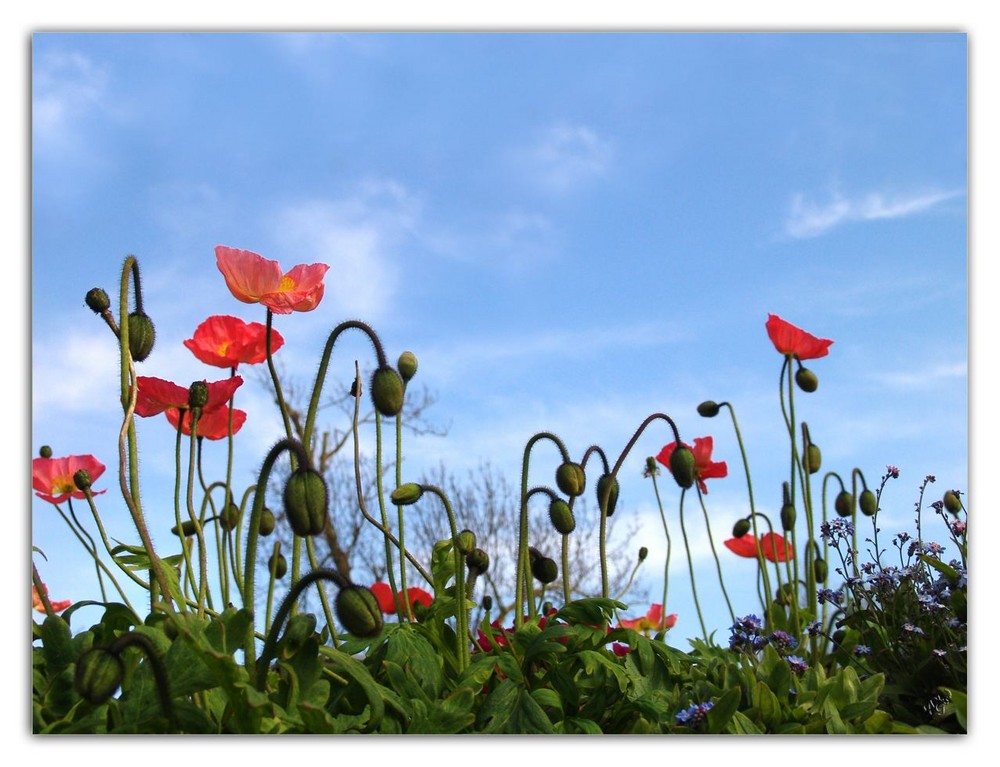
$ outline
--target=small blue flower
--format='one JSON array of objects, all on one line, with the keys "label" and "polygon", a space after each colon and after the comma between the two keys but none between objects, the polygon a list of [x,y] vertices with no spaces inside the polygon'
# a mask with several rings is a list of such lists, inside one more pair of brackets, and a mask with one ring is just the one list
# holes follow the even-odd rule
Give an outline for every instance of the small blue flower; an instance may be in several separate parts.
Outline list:
[{"label": "small blue flower", "polygon": [[808,668],[808,663],[802,658],[798,656],[787,656],[786,659],[793,673],[800,677]]},{"label": "small blue flower", "polygon": [[923,635],[924,631],[919,627],[911,623],[908,622],[903,624],[902,629],[905,632],[912,635]]},{"label": "small blue flower", "polygon": [[822,634],[822,625],[821,621],[813,621],[807,624],[805,628],[808,635],[814,637]]},{"label": "small blue flower", "polygon": [[711,701],[695,704],[683,710],[676,714],[675,719],[678,724],[694,727],[698,725],[705,720],[708,712],[715,704]]},{"label": "small blue flower", "polygon": [[784,631],[776,630],[769,637],[770,642],[779,649],[794,649],[797,645],[797,639]]},{"label": "small blue flower", "polygon": [[873,653],[869,646],[861,644],[857,644],[854,649],[854,654],[857,656],[869,656]]}]

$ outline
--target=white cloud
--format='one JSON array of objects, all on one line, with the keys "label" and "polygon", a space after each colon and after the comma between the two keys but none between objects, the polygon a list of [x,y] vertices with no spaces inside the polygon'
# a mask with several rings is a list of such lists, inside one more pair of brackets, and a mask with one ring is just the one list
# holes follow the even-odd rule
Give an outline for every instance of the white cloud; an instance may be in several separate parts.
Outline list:
[{"label": "white cloud", "polygon": [[922,213],[943,202],[963,195],[965,191],[955,190],[949,191],[934,190],[905,194],[888,195],[876,192],[852,198],[835,193],[825,202],[817,202],[800,193],[793,197],[784,227],[785,235],[797,239],[815,237],[823,234],[844,223],[902,218]]},{"label": "white cloud", "polygon": [[888,387],[911,390],[932,388],[942,382],[951,381],[955,379],[967,379],[968,375],[967,363],[962,362],[956,363],[942,363],[930,368],[921,369],[912,371],[888,372],[874,375],[875,379],[882,385]]},{"label": "white cloud", "polygon": [[607,170],[613,155],[612,143],[600,136],[590,126],[559,123],[546,129],[535,144],[524,152],[521,159],[526,168],[526,172],[544,188],[560,194],[570,192],[582,184],[601,177]]},{"label": "white cloud", "polygon": [[62,51],[42,56],[34,65],[32,83],[33,94],[32,105],[32,124],[35,143],[43,142],[46,154],[54,150],[72,148],[75,137],[79,135],[78,124],[82,116],[95,108],[100,108],[107,86],[107,72],[81,53]]}]

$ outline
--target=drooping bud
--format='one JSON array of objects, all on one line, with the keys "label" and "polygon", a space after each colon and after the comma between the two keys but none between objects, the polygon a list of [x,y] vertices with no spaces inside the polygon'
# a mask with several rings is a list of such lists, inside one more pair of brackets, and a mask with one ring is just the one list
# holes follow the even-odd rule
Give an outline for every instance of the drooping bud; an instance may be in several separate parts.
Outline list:
[{"label": "drooping bud", "polygon": [[136,311],[131,313],[128,317],[129,348],[132,358],[137,362],[146,360],[151,352],[155,342],[155,329],[151,320],[145,313]]},{"label": "drooping bud", "polygon": [[52,448],[48,445],[43,445],[39,450],[39,456],[43,458],[51,458],[53,453]]},{"label": "drooping bud", "polygon": [[367,588],[351,584],[341,589],[337,596],[335,607],[338,619],[347,631],[354,636],[368,638],[377,636],[381,632],[383,625],[382,615],[375,595]]},{"label": "drooping bud", "polygon": [[746,518],[740,518],[734,525],[732,531],[732,536],[735,538],[741,538],[749,533],[751,528],[750,520]]},{"label": "drooping bud", "polygon": [[962,509],[962,503],[958,492],[952,490],[948,490],[944,494],[942,500],[944,508],[952,514],[957,515]]},{"label": "drooping bud", "polygon": [[818,558],[813,561],[813,568],[815,580],[819,583],[826,583],[828,572],[828,566],[825,560],[821,558]]},{"label": "drooping bud", "polygon": [[572,533],[575,528],[575,518],[569,505],[566,501],[556,498],[550,503],[549,510],[549,515],[550,521],[553,526],[560,534],[565,535]]},{"label": "drooping bud", "polygon": [[555,581],[558,577],[558,565],[553,559],[542,556],[533,561],[531,567],[532,574],[537,580],[546,585]]},{"label": "drooping bud", "polygon": [[711,418],[717,416],[720,411],[720,406],[713,401],[709,400],[698,404],[697,411],[702,417]]},{"label": "drooping bud", "polygon": [[287,573],[287,562],[285,557],[279,552],[274,552],[268,559],[268,572],[274,571],[274,575],[276,579],[281,579]]},{"label": "drooping bud", "polygon": [[811,442],[807,445],[804,457],[804,466],[808,473],[813,474],[819,471],[822,461],[822,455],[819,447]]},{"label": "drooping bud", "polygon": [[599,505],[604,496],[605,492],[608,492],[607,510],[606,514],[609,518],[614,513],[618,499],[619,493],[619,484],[617,478],[607,474],[602,474],[597,483],[597,496]]},{"label": "drooping bud", "polygon": [[[184,537],[190,537],[196,535],[198,530],[198,523],[193,520],[186,520],[181,523],[180,531],[182,532]],[[176,525],[171,528],[171,533],[178,536],[178,528]]]},{"label": "drooping bud", "polygon": [[397,366],[399,373],[404,382],[410,381],[417,372],[418,364],[416,356],[410,351],[404,351],[398,359]]},{"label": "drooping bud", "polygon": [[94,705],[99,705],[108,701],[121,685],[124,675],[124,666],[120,657],[104,648],[95,647],[82,654],[77,662],[74,679],[74,688],[78,695]]},{"label": "drooping bud", "polygon": [[804,367],[800,367],[795,374],[795,380],[797,385],[803,392],[810,393],[815,392],[818,387],[818,378],[814,372]]},{"label": "drooping bud", "polygon": [[79,469],[74,473],[73,478],[74,484],[78,490],[86,492],[91,486],[91,474],[85,469]]},{"label": "drooping bud", "polygon": [[475,548],[465,556],[466,565],[470,573],[474,578],[484,574],[488,570],[490,562],[488,554],[482,548]]},{"label": "drooping bud", "polygon": [[580,464],[567,461],[563,463],[557,468],[556,475],[556,483],[560,490],[568,496],[573,497],[582,495],[585,489],[586,483],[585,472]]},{"label": "drooping bud", "polygon": [[258,527],[259,534],[264,537],[269,536],[273,531],[275,527],[275,518],[273,512],[266,507],[264,507],[261,514]]},{"label": "drooping bud", "polygon": [[299,467],[290,476],[285,486],[283,496],[286,516],[294,533],[301,537],[316,535],[324,530],[327,518],[328,502],[327,488],[323,477],[311,468]]},{"label": "drooping bud", "polygon": [[194,381],[190,386],[188,392],[188,405],[192,408],[202,408],[208,403],[209,391],[206,381]]},{"label": "drooping bud", "polygon": [[669,459],[671,473],[679,486],[684,489],[688,489],[693,486],[695,479],[695,458],[691,449],[684,445],[678,445],[672,452]]},{"label": "drooping bud", "polygon": [[423,487],[416,483],[404,483],[395,489],[391,494],[390,498],[393,504],[403,506],[414,504],[420,499],[423,493]]},{"label": "drooping bud", "polygon": [[218,516],[218,521],[221,527],[227,531],[231,531],[235,529],[239,522],[240,514],[240,509],[231,499],[226,505]]},{"label": "drooping bud", "polygon": [[476,546],[476,537],[474,532],[468,529],[463,529],[458,535],[456,539],[456,547],[460,555],[465,556],[469,554]]},{"label": "drooping bud", "polygon": [[102,288],[96,287],[88,291],[85,298],[85,301],[88,307],[97,314],[101,314],[110,308],[110,300],[107,293]]},{"label": "drooping bud", "polygon": [[643,561],[647,558],[648,554],[648,548],[644,546],[639,548],[638,556],[639,562]]},{"label": "drooping bud", "polygon": [[877,498],[873,492],[866,488],[861,493],[858,500],[860,509],[865,516],[874,516],[878,510]]},{"label": "drooping bud", "polygon": [[847,492],[846,490],[842,490],[835,498],[834,508],[837,514],[842,517],[849,517],[853,516],[854,499],[851,493]]},{"label": "drooping bud", "polygon": [[402,379],[395,369],[388,366],[377,368],[372,377],[371,392],[373,405],[380,414],[386,417],[395,417],[400,413],[403,407],[404,391],[404,384]]}]

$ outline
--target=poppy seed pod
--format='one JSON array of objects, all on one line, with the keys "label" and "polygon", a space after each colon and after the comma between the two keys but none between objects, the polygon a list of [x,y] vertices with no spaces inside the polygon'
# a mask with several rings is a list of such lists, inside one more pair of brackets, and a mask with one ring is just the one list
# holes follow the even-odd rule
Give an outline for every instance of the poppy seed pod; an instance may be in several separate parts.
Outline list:
[{"label": "poppy seed pod", "polygon": [[586,479],[584,470],[580,464],[567,461],[561,464],[556,471],[556,483],[560,490],[568,496],[573,497],[579,496],[583,494],[586,484]]},{"label": "poppy seed pod", "polygon": [[92,482],[90,473],[85,469],[79,469],[74,473],[73,478],[74,484],[78,490],[85,491],[91,487]]},{"label": "poppy seed pod", "polygon": [[398,359],[397,366],[399,373],[404,382],[411,380],[417,372],[418,364],[416,356],[411,351],[404,351]]},{"label": "poppy seed pod", "polygon": [[672,452],[669,460],[671,473],[679,486],[683,489],[688,489],[692,487],[695,481],[695,458],[691,449],[684,445],[678,445]]},{"label": "poppy seed pod", "polygon": [[542,556],[533,561],[531,567],[532,575],[540,582],[546,585],[555,581],[558,577],[558,566],[556,562],[550,558]]},{"label": "poppy seed pod", "polygon": [[850,517],[853,513],[854,499],[851,493],[847,492],[846,490],[842,490],[835,498],[834,508],[837,514],[842,517]]},{"label": "poppy seed pod", "polygon": [[614,513],[618,499],[619,493],[619,484],[617,479],[608,474],[602,474],[597,483],[597,497],[599,505],[604,496],[605,492],[608,492],[607,510],[606,514],[609,518]]},{"label": "poppy seed pod", "polygon": [[720,411],[720,406],[713,401],[709,400],[698,404],[697,411],[702,417],[711,418],[717,416]]},{"label": "poppy seed pod", "polygon": [[796,517],[796,510],[793,504],[784,504],[781,509],[780,514],[781,523],[783,531],[789,531],[794,528]]},{"label": "poppy seed pod", "polygon": [[283,496],[286,516],[294,533],[301,537],[316,535],[322,532],[325,527],[328,507],[328,498],[326,485],[321,475],[313,469],[300,467],[291,474],[285,486]]},{"label": "poppy seed pod", "polygon": [[[183,534],[184,537],[190,537],[196,535],[198,530],[198,523],[192,520],[186,520],[181,523],[180,530]],[[174,525],[171,529],[171,533],[178,536],[178,527]]]},{"label": "poppy seed pod", "polygon": [[861,493],[859,497],[859,507],[863,514],[870,517],[875,515],[878,510],[877,498],[874,493],[866,488]]},{"label": "poppy seed pod", "polygon": [[822,455],[819,447],[813,443],[809,443],[806,449],[804,465],[809,474],[814,474],[819,471],[822,461]]},{"label": "poppy seed pod", "polygon": [[88,291],[85,298],[86,305],[97,314],[101,314],[110,308],[110,300],[107,293],[102,288],[96,287]]},{"label": "poppy seed pod", "polygon": [[732,531],[732,536],[735,538],[741,538],[749,533],[751,528],[750,520],[746,518],[740,518],[734,525]]},{"label": "poppy seed pod", "polygon": [[490,562],[488,554],[482,548],[475,548],[467,554],[465,558],[467,568],[472,576],[477,577],[483,574],[488,570]]},{"label": "poppy seed pod", "polygon": [[575,520],[572,510],[567,502],[561,499],[555,499],[550,503],[549,510],[549,516],[551,524],[560,534],[565,535],[572,533],[575,528]]},{"label": "poppy seed pod", "polygon": [[190,386],[188,392],[188,405],[192,408],[202,408],[207,404],[209,396],[208,384],[204,381],[195,381]]},{"label": "poppy seed pod", "polygon": [[258,531],[261,536],[266,537],[270,535],[273,531],[275,526],[275,518],[273,512],[266,507],[264,507],[261,514],[258,527]]},{"label": "poppy seed pod", "polygon": [[942,501],[944,508],[952,514],[956,515],[962,510],[962,503],[958,493],[952,490],[949,490],[944,493]]},{"label": "poppy seed pod", "polygon": [[801,366],[795,374],[795,380],[797,385],[803,392],[810,393],[815,392],[818,387],[818,378],[814,372]]},{"label": "poppy seed pod", "polygon": [[460,532],[456,538],[456,547],[460,555],[465,556],[469,554],[476,546],[476,537],[473,531],[465,529]]},{"label": "poppy seed pod", "polygon": [[230,531],[236,528],[240,517],[240,508],[230,500],[218,516],[219,523],[225,530]]},{"label": "poppy seed pod", "polygon": [[287,571],[287,562],[285,557],[279,552],[275,552],[268,558],[268,573],[273,569],[275,578],[279,579],[283,578]]},{"label": "poppy seed pod", "polygon": [[128,317],[129,350],[133,359],[138,362],[144,361],[151,353],[155,340],[155,329],[151,320],[145,312],[132,312]]},{"label": "poppy seed pod", "polygon": [[404,382],[394,368],[388,366],[384,366],[377,369],[372,376],[371,389],[371,394],[373,405],[380,414],[386,417],[396,417],[401,411],[403,406],[404,390]]},{"label": "poppy seed pod", "polygon": [[74,688],[78,695],[94,705],[99,705],[108,701],[121,685],[124,675],[124,666],[120,657],[104,648],[95,647],[84,653],[77,662],[74,678]]},{"label": "poppy seed pod", "polygon": [[421,497],[423,493],[423,489],[421,485],[414,483],[404,483],[398,487],[391,493],[390,498],[393,504],[401,506],[411,505],[417,502]]},{"label": "poppy seed pod", "polygon": [[378,636],[383,626],[382,614],[375,596],[369,589],[351,584],[341,589],[337,596],[335,607],[337,616],[340,622],[348,632],[354,636],[367,638]]}]

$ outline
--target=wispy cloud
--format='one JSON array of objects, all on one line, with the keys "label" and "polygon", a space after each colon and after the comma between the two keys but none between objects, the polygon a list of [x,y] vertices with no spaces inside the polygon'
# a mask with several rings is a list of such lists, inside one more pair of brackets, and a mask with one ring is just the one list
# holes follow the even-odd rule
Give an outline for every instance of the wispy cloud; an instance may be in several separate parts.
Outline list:
[{"label": "wispy cloud", "polygon": [[875,379],[883,386],[892,388],[912,390],[933,388],[943,382],[952,381],[956,379],[968,379],[968,370],[966,362],[957,362],[955,363],[943,363],[927,368],[911,371],[888,372],[874,375]]},{"label": "wispy cloud", "polygon": [[851,198],[835,192],[827,201],[819,202],[800,193],[793,196],[784,226],[784,233],[791,238],[800,239],[820,236],[843,224],[857,222],[904,218],[925,212],[943,202],[964,195],[962,190],[932,190],[899,194],[887,194],[876,192]]},{"label": "wispy cloud", "polygon": [[70,51],[54,51],[41,56],[34,64],[32,83],[32,124],[34,141],[44,143],[45,153],[36,152],[36,157],[57,150],[71,148],[80,131],[74,129],[83,115],[95,108],[100,108],[107,89],[108,75],[104,69],[82,54]]},{"label": "wispy cloud", "polygon": [[600,136],[593,128],[581,124],[559,123],[545,129],[534,144],[519,154],[527,173],[542,187],[552,192],[564,194],[605,174],[613,156],[613,148],[610,141]]}]

